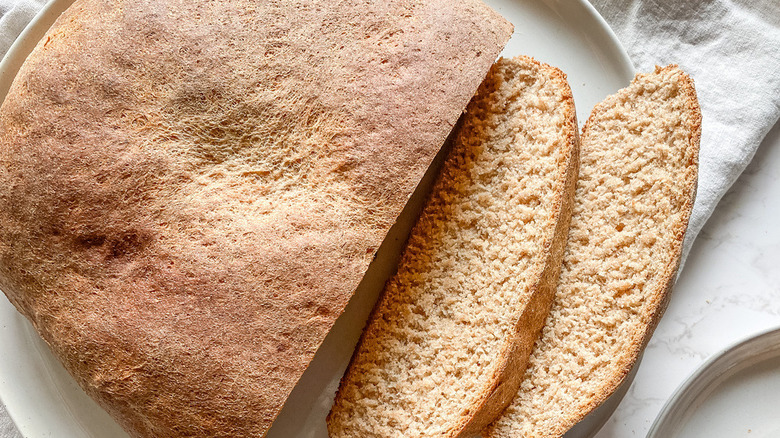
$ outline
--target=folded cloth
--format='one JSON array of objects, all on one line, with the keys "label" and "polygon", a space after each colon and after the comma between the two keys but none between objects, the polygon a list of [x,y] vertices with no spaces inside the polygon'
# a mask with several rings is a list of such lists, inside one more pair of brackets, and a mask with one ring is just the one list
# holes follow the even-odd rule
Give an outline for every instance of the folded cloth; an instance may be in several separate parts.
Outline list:
[{"label": "folded cloth", "polygon": [[[698,194],[685,244],[686,256],[695,237],[723,195],[751,160],[763,138],[780,117],[780,2],[772,0],[593,0],[593,4],[614,30],[631,57],[638,71],[651,71],[655,65],[678,64],[694,78],[703,114],[703,131],[701,144]],[[0,57],[4,54],[28,22],[43,5],[46,0],[0,0]],[[4,407],[0,404],[0,438],[22,438],[11,422]]]},{"label": "folded cloth", "polygon": [[29,22],[45,3],[45,0],[17,0],[13,1],[5,0],[0,0],[0,58],[2,58],[18,36]]},{"label": "folded cloth", "polygon": [[22,438],[9,416],[6,410],[4,405],[0,404],[0,438]]},{"label": "folded cloth", "polygon": [[638,71],[651,71],[655,65],[678,64],[694,79],[702,111],[702,131],[698,193],[686,239],[683,257],[687,256],[693,240],[711,214],[717,203],[749,163],[766,134],[776,123],[780,114],[780,2],[772,0],[593,0],[593,4],[610,25],[629,54]]}]

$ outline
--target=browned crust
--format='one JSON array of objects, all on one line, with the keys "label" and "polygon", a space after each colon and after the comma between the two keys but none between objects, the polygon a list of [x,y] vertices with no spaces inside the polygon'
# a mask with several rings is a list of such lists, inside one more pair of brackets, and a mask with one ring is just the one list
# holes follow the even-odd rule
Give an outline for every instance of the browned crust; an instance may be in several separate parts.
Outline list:
[{"label": "browned crust", "polygon": [[[507,341],[495,367],[494,383],[482,393],[476,405],[466,409],[467,415],[442,437],[459,437],[466,438],[476,435],[485,427],[498,417],[514,397],[518,390],[534,344],[540,333],[552,303],[556,289],[570,224],[579,166],[579,136],[574,99],[565,74],[560,70],[526,56],[516,56],[520,62],[529,62],[537,66],[557,82],[562,92],[567,108],[569,132],[566,143],[570,147],[566,153],[568,159],[557,175],[557,180],[562,182],[563,191],[554,200],[555,221],[556,225],[550,232],[545,244],[546,251],[545,268],[540,272],[538,280],[531,289],[531,299],[521,315],[519,315],[514,338]],[[359,340],[346,372],[340,382],[336,396],[337,400],[346,381],[354,377],[350,372],[357,353],[365,341],[365,330]],[[387,296],[385,289],[381,294],[368,319],[372,321]],[[328,416],[329,426],[332,418],[332,412]]]},{"label": "browned crust", "polygon": [[[134,437],[230,437],[263,436],[361,279],[376,250],[510,34],[513,27],[477,0],[461,2],[396,0],[385,2],[314,1],[284,2],[177,0],[108,1],[77,0],[59,19],[27,59],[0,110],[0,286],[18,310],[28,318],[81,386]],[[282,179],[293,173],[316,189],[283,199],[272,175]],[[277,166],[254,168],[236,158],[264,158],[288,145],[301,156],[282,155]],[[265,199],[273,209],[254,203]]]},{"label": "browned crust", "polygon": [[[552,437],[561,436],[603,403],[621,386],[634,366],[638,366],[637,360],[648,343],[670,300],[671,292],[677,276],[684,239],[695,199],[698,179],[698,157],[701,134],[701,112],[693,81],[688,75],[680,70],[680,77],[682,81],[682,88],[686,96],[689,127],[692,134],[687,148],[691,159],[688,165],[683,184],[685,191],[689,196],[683,208],[683,214],[675,229],[670,231],[675,236],[674,245],[671,250],[672,258],[663,271],[663,286],[649,296],[650,304],[647,325],[638,328],[631,336],[636,339],[629,354],[620,361],[615,373],[604,381],[609,383],[582,409],[571,413],[569,417],[562,418],[555,429],[544,435]],[[598,122],[600,105],[596,105],[582,130],[581,138],[587,138],[589,127]],[[679,69],[677,65],[669,65],[663,68],[656,66],[655,73]]]},{"label": "browned crust", "polygon": [[572,93],[565,74],[560,70],[529,57],[519,56],[516,58],[535,64],[557,82],[563,93],[568,116],[567,123],[570,133],[566,142],[570,149],[565,153],[569,158],[557,176],[557,180],[562,183],[563,191],[556,197],[553,208],[556,226],[550,233],[545,243],[546,253],[545,266],[537,282],[531,289],[531,299],[518,320],[515,330],[516,337],[508,341],[499,357],[499,361],[493,385],[482,394],[478,405],[473,408],[473,417],[465,418],[460,428],[451,435],[461,438],[467,438],[477,434],[498,417],[514,398],[519,388],[534,345],[539,336],[552,304],[557,286],[571,218],[579,166],[579,139],[575,105]]}]

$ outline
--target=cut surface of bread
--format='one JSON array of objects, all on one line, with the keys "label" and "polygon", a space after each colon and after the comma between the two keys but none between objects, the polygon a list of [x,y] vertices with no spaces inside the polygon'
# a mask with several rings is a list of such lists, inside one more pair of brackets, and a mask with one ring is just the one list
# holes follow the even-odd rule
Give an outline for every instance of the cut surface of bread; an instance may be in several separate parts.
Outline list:
[{"label": "cut surface of bread", "polygon": [[701,116],[692,80],[674,65],[646,74],[639,74],[630,85],[596,106],[585,126],[581,138],[581,166],[570,231],[557,293],[541,337],[534,349],[518,395],[500,417],[483,435],[494,438],[539,437],[561,436],[613,393],[624,379],[651,335],[664,309],[677,272],[683,240],[695,196],[701,123]]},{"label": "cut surface of bread", "polygon": [[262,437],[361,280],[378,248],[510,35],[513,27],[480,1],[406,0],[359,2],[336,0],[258,1],[254,0],[76,0],[37,45],[19,72],[0,110],[0,287],[39,332],[76,381],[134,437]]},{"label": "cut surface of bread", "polygon": [[400,260],[398,271],[388,282],[374,310],[342,382],[328,420],[330,437],[450,437],[476,433],[494,419],[516,392],[523,369],[549,309],[566,238],[577,168],[577,125],[572,95],[564,75],[558,70],[525,57],[498,60],[469,105],[450,152]]}]

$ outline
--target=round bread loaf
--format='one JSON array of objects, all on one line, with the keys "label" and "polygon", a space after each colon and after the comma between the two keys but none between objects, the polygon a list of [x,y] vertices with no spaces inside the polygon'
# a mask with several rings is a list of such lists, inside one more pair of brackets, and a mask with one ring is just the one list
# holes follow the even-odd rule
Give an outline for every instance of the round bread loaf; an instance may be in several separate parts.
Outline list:
[{"label": "round bread loaf", "polygon": [[60,18],[27,59],[0,110],[0,287],[40,333],[71,374],[133,437],[263,437],[333,323],[345,307],[383,239],[511,33],[511,25],[478,1],[394,0],[384,2],[210,0],[77,0]]}]

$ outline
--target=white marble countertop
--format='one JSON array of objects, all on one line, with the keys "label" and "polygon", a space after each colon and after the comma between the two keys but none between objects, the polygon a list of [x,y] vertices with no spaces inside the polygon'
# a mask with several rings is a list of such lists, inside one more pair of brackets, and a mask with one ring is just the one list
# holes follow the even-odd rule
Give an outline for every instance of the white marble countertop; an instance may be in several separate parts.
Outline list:
[{"label": "white marble countertop", "polygon": [[668,308],[649,344],[634,382],[626,396],[607,424],[595,437],[602,438],[644,437],[666,401],[680,384],[710,356],[743,339],[764,330],[780,326],[780,225],[780,122],[769,133],[746,170],[724,197],[696,240],[676,285]]}]

